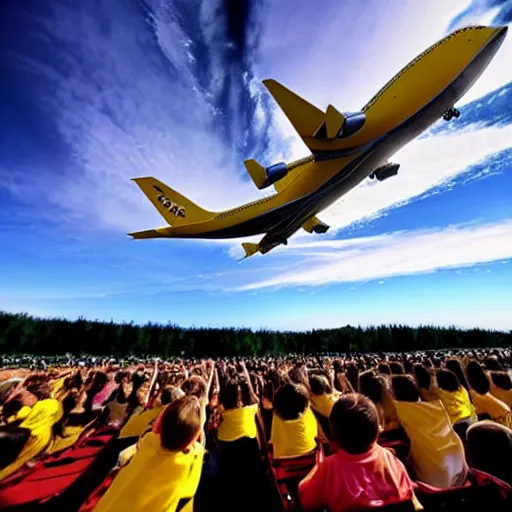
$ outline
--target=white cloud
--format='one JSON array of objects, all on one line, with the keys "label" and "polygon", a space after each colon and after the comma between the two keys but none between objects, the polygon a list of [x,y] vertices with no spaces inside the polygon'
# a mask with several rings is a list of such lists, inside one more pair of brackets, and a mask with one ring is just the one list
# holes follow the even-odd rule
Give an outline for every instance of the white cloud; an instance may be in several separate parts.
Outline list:
[{"label": "white cloud", "polygon": [[436,230],[420,230],[399,232],[370,237],[341,240],[312,241],[308,243],[291,242],[287,249],[287,256],[292,266],[294,258],[300,259],[300,266],[293,266],[293,271],[283,270],[264,280],[255,281],[240,288],[246,290],[280,286],[317,286],[331,283],[364,281],[431,272],[442,269],[464,267],[512,258],[512,219],[492,225],[466,225],[443,228]]},{"label": "white cloud", "polygon": [[469,130],[415,140],[393,156],[391,160],[401,165],[398,175],[383,182],[377,182],[368,180],[350,192],[320,216],[335,229],[344,227],[361,220],[374,218],[388,209],[402,206],[427,192],[449,186],[451,181],[469,170],[471,166],[491,155],[509,148],[512,137],[512,126],[508,125],[502,128],[491,127],[478,130],[473,127]]}]

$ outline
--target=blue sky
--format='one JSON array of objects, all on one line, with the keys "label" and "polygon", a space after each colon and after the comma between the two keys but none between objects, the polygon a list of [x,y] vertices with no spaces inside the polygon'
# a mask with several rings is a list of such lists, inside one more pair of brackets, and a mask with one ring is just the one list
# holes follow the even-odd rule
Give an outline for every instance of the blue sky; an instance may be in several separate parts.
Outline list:
[{"label": "blue sky", "polygon": [[342,110],[358,109],[402,66],[449,31],[473,23],[504,24],[512,21],[512,1],[417,0],[324,0],[321,8],[308,0],[237,1],[237,12],[227,11],[225,0],[72,1],[68,0],[27,1],[2,3],[0,10],[0,264],[0,309],[40,315],[175,323],[185,326],[242,326],[282,329],[302,329],[387,323],[430,324],[512,329],[512,148],[512,38],[510,34],[484,75],[460,102],[461,118],[449,125],[440,123],[392,157],[402,165],[398,176],[383,183],[365,182],[320,216],[333,228],[327,235],[297,234],[287,246],[240,263],[240,241],[130,240],[125,233],[166,224],[129,178],[152,174],[211,211],[225,209],[261,196],[245,173],[242,160],[253,157],[266,164],[307,155],[307,150],[260,83],[272,76],[323,109],[330,102]]}]

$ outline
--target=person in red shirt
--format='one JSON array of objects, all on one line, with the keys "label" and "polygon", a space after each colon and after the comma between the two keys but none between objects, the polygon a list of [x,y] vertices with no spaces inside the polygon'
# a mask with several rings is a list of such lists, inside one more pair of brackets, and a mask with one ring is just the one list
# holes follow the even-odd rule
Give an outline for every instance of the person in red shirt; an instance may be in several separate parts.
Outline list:
[{"label": "person in red shirt", "polygon": [[329,418],[336,452],[314,468],[299,485],[299,498],[303,508],[309,510],[328,508],[330,512],[340,512],[353,509],[378,507],[403,502],[411,502],[411,508],[421,509],[414,496],[413,485],[402,462],[390,451],[378,445],[376,441],[379,433],[379,423],[377,409],[371,400],[361,394],[348,394],[340,397],[334,405]]}]

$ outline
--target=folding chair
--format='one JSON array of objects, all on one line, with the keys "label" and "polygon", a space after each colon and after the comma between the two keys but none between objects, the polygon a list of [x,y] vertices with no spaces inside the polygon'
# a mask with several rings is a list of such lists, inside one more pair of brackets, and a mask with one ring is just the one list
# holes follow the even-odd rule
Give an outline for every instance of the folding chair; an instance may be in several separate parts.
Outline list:
[{"label": "folding chair", "polygon": [[494,512],[510,512],[512,508],[512,487],[506,483],[481,471],[471,468],[468,474],[468,478],[464,485],[445,489],[441,489],[419,481],[415,482],[415,490],[417,498],[424,507],[426,512],[430,510],[445,511],[487,510]]},{"label": "folding chair", "polygon": [[297,492],[298,486],[301,480],[306,477],[311,470],[324,459],[324,453],[321,444],[318,444],[317,448],[311,452],[300,456],[292,457],[288,457],[274,458],[271,449],[269,452],[269,460],[275,485],[282,503],[283,510],[288,511],[297,510],[298,505]]}]

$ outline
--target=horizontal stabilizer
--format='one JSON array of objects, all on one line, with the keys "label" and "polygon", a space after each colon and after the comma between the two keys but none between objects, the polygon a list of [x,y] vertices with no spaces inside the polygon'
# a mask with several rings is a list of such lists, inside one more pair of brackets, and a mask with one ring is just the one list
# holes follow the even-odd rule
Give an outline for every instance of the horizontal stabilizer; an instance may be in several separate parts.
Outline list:
[{"label": "horizontal stabilizer", "polygon": [[244,259],[249,257],[255,254],[260,251],[260,247],[259,244],[251,243],[242,243],[242,246],[245,252],[245,256]]},{"label": "horizontal stabilizer", "polygon": [[312,137],[324,120],[325,114],[319,109],[288,89],[273,79],[268,79],[263,81],[264,86],[265,85],[296,130],[301,137]]},{"label": "horizontal stabilizer", "polygon": [[328,229],[331,227],[321,221],[316,217],[311,217],[302,225],[303,229],[309,233],[317,233],[322,234],[328,231]]},{"label": "horizontal stabilizer", "polygon": [[128,235],[132,237],[134,239],[147,239],[160,238],[165,236],[155,229],[150,229],[152,230],[148,230],[130,233]]}]

